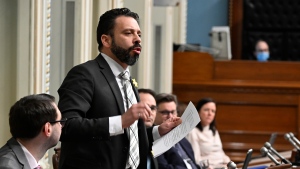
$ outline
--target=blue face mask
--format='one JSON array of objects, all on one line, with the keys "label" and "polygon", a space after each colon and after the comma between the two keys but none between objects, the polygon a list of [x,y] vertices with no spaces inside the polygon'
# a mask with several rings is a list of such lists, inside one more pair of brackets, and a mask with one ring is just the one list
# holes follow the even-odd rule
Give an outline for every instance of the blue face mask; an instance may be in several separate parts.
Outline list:
[{"label": "blue face mask", "polygon": [[266,61],[267,61],[269,57],[269,52],[258,52],[257,55],[257,60],[259,61],[263,61],[261,62]]}]

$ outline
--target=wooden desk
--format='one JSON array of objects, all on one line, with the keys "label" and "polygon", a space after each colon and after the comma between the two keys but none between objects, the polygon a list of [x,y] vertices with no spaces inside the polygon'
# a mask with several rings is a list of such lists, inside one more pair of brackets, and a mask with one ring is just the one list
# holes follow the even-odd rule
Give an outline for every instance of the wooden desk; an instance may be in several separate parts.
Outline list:
[{"label": "wooden desk", "polygon": [[273,147],[278,151],[285,151],[293,148],[288,141],[284,140],[284,134],[288,132],[293,132],[297,138],[300,133],[300,62],[265,62],[234,60],[230,61],[216,61],[208,53],[192,52],[175,52],[173,62],[173,93],[177,96],[179,101],[186,102],[192,101],[195,105],[202,97],[212,97],[217,103],[217,108],[216,121],[223,145],[224,152],[235,162],[242,162],[248,149],[253,148],[253,156],[260,156],[260,149],[270,137],[271,133],[277,132],[278,136]]}]

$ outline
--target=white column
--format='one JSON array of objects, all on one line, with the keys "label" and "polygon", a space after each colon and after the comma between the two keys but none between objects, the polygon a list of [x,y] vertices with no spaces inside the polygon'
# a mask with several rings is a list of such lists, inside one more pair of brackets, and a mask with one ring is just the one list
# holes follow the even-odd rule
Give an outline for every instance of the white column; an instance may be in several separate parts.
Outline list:
[{"label": "white column", "polygon": [[16,66],[17,70],[16,75],[17,73],[16,84],[16,98],[18,99],[28,94],[33,92],[33,85],[32,87],[33,81],[32,60],[30,55],[31,45],[31,36],[30,32],[32,32],[31,27],[32,27],[31,22],[32,19],[31,14],[32,13],[30,9],[31,9],[30,2],[32,0],[18,0],[18,20],[17,18],[18,23],[17,32],[18,32],[17,41],[17,61]]},{"label": "white column", "polygon": [[31,68],[30,74],[33,74],[33,79],[31,82],[30,86],[33,86],[33,93],[49,93],[50,77],[50,46],[51,22],[50,24],[51,16],[51,0],[42,0],[44,1],[36,0],[32,0],[31,3],[32,7],[31,16],[31,28],[30,32],[31,38],[31,48],[30,52],[31,60],[30,58],[31,63],[29,64]]},{"label": "white column", "polygon": [[78,65],[79,64],[87,61],[91,59],[91,51],[92,51],[91,47],[92,41],[92,9],[93,1],[91,0],[83,0],[85,1],[79,0],[74,0],[75,4],[75,20],[74,41],[74,65]]},{"label": "white column", "polygon": [[124,7],[124,0],[112,0],[112,8],[120,8]]},{"label": "white column", "polygon": [[96,40],[97,35],[96,33],[99,20],[100,16],[108,10],[112,8],[112,1],[100,0],[96,1],[93,1],[93,13],[92,30],[91,34],[92,36],[92,58],[94,58],[99,54],[98,47],[97,38]]},{"label": "white column", "polygon": [[159,92],[172,93],[172,87],[173,55],[173,7],[153,7],[153,19],[154,33],[153,33],[155,37],[153,43],[153,51],[156,51],[155,56],[155,66],[154,71],[156,71],[154,80],[155,84],[155,91]]},{"label": "white column", "polygon": [[178,44],[184,44],[186,43],[186,39],[187,21],[187,0],[180,0],[178,6],[174,7],[173,24],[174,31],[173,32],[174,42]]}]

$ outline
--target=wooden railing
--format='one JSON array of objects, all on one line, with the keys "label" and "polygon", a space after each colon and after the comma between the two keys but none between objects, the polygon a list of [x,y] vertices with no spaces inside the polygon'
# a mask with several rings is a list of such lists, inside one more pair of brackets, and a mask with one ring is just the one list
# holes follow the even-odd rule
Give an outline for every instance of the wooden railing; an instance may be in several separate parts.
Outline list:
[{"label": "wooden railing", "polygon": [[195,105],[202,97],[212,97],[217,103],[217,113],[216,117],[217,127],[221,137],[223,144],[224,151],[236,162],[240,162],[244,160],[247,150],[253,148],[253,156],[260,155],[260,149],[270,137],[272,133],[277,132],[278,134],[274,147],[277,151],[285,151],[293,148],[289,142],[284,139],[283,135],[288,132],[293,132],[297,137],[300,133],[300,63],[296,62],[265,62],[234,60],[228,61],[215,61],[209,54],[197,52],[175,52],[173,63],[173,93],[177,95],[179,101],[186,102],[192,101]]}]

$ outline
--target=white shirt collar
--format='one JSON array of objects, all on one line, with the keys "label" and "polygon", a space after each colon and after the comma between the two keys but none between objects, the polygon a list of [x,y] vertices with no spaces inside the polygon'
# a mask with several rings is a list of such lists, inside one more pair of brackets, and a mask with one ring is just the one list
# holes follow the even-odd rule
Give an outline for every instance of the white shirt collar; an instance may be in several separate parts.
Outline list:
[{"label": "white shirt collar", "polygon": [[[120,73],[125,71],[123,67],[120,65],[114,60],[110,57],[103,53],[100,54],[102,55],[109,65],[112,71],[116,78],[119,75]],[[128,71],[129,75],[130,78],[130,74],[129,67],[128,68],[127,66],[126,71]]]},{"label": "white shirt collar", "polygon": [[203,131],[209,131],[210,129],[209,130],[210,125],[206,125],[208,126],[203,126]]},{"label": "white shirt collar", "polygon": [[18,140],[18,142],[21,146],[21,147],[23,150],[27,160],[30,166],[30,168],[34,168],[38,166],[39,165],[35,158],[33,157],[31,153],[27,150],[25,146],[23,146]]}]

